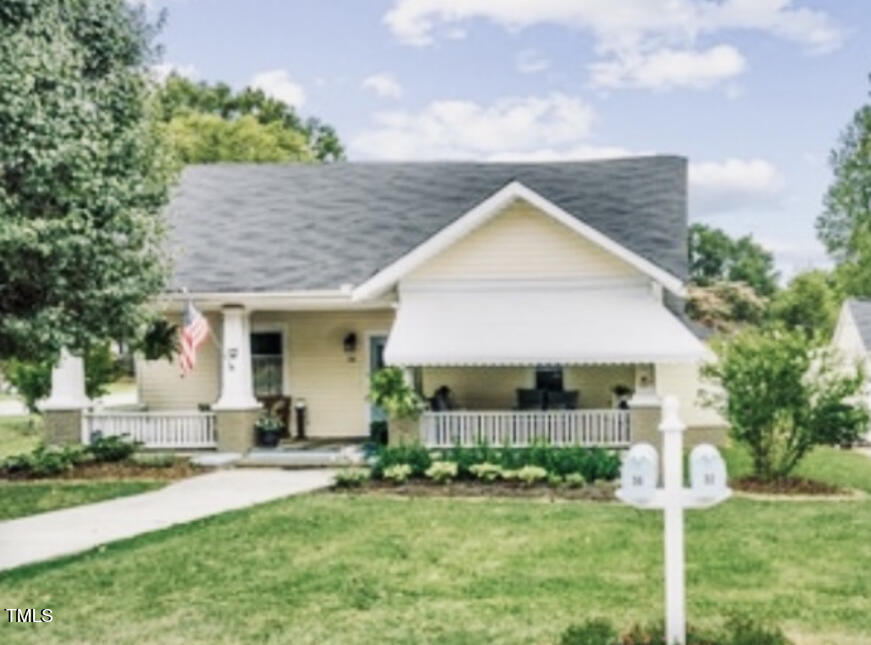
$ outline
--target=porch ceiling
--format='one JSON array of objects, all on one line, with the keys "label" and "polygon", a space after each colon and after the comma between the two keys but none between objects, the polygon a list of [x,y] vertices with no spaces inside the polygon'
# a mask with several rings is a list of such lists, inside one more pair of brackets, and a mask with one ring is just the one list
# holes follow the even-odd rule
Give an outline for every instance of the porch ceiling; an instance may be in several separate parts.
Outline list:
[{"label": "porch ceiling", "polygon": [[594,288],[565,285],[523,285],[492,285],[476,289],[446,289],[430,288],[410,289],[402,291],[396,319],[385,350],[385,359],[388,364],[403,366],[436,366],[651,363],[696,361],[706,357],[708,349],[645,288]]}]

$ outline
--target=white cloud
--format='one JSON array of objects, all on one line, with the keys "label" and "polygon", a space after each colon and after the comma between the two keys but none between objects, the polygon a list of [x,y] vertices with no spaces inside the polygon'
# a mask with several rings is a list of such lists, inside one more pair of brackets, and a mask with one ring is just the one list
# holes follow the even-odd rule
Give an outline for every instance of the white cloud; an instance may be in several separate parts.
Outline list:
[{"label": "white cloud", "polygon": [[747,160],[732,158],[718,162],[699,162],[690,164],[689,171],[690,203],[691,213],[715,213],[777,207],[783,200],[783,179],[775,166],[766,160],[758,159]]},{"label": "white cloud", "polygon": [[529,74],[540,72],[549,68],[549,61],[544,57],[535,49],[525,49],[517,53],[516,60],[516,68],[520,73]]},{"label": "white cloud", "polygon": [[366,77],[362,83],[362,87],[374,91],[379,97],[399,99],[402,95],[402,87],[398,80],[392,75],[386,72],[382,72]]},{"label": "white cloud", "polygon": [[[475,18],[490,20],[512,31],[540,24],[555,24],[593,35],[600,65],[599,72],[607,78],[633,79],[633,69],[640,67],[634,74],[645,72],[648,87],[658,78],[667,85],[698,85],[704,77],[706,84],[741,73],[743,60],[736,49],[697,51],[699,37],[735,30],[754,31],[801,44],[814,53],[838,48],[846,35],[824,11],[798,6],[798,0],[540,0],[533,1],[511,0],[396,0],[384,19],[391,31],[404,43],[420,46],[432,44],[443,31],[441,25],[455,26]],[[697,79],[690,83],[672,80],[681,73],[665,74],[662,67],[681,67],[683,76]],[[611,83],[617,86],[640,84],[636,82]]]},{"label": "white cloud", "polygon": [[287,71],[282,69],[275,69],[257,73],[251,79],[250,86],[256,89],[260,89],[266,94],[297,108],[301,107],[305,101],[305,92],[300,85],[292,81]]},{"label": "white cloud", "polygon": [[587,136],[594,117],[593,109],[579,98],[554,93],[543,97],[503,98],[487,105],[461,100],[441,100],[430,103],[419,112],[399,111],[380,112],[375,115],[376,128],[361,133],[351,141],[351,151],[363,157],[391,159],[455,159],[482,158],[511,151],[526,152],[543,147],[557,147],[576,142]]},{"label": "white cloud", "polygon": [[174,73],[180,76],[191,79],[197,79],[199,75],[196,67],[191,64],[181,64],[169,62],[165,62],[152,65],[149,70],[153,78],[159,83],[163,83],[170,74]]},{"label": "white cloud", "polygon": [[733,46],[719,45],[703,51],[661,49],[648,54],[633,54],[591,64],[590,68],[592,83],[597,86],[611,88],[631,87],[655,89],[665,89],[677,87],[690,87],[703,88],[741,74],[747,65],[745,59]]}]

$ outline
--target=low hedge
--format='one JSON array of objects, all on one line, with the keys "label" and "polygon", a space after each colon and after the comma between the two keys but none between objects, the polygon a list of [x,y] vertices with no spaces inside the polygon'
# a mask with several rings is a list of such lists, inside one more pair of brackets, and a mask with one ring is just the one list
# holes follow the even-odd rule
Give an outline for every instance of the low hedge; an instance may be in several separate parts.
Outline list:
[{"label": "low hedge", "polygon": [[96,436],[89,445],[49,446],[41,443],[30,452],[10,456],[0,462],[0,474],[7,477],[34,478],[55,476],[71,470],[78,465],[91,462],[106,463],[125,461],[131,457],[140,444],[123,437],[113,436],[106,437]]},{"label": "low hedge", "polygon": [[619,478],[620,458],[617,452],[594,447],[535,445],[524,448],[500,448],[484,445],[472,447],[455,447],[444,450],[430,450],[420,445],[412,444],[378,448],[372,468],[372,477],[383,478],[385,469],[398,465],[408,465],[411,469],[411,477],[424,477],[427,471],[435,461],[457,463],[457,480],[469,480],[478,478],[473,467],[483,464],[492,464],[508,471],[518,471],[527,467],[543,468],[547,473],[564,478],[569,475],[581,475],[586,482],[601,480],[610,481]]}]

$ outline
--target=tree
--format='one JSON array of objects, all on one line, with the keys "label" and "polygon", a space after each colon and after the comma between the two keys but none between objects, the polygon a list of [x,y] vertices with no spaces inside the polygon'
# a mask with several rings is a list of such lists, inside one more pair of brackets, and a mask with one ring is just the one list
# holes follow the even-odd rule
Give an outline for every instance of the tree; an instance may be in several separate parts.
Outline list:
[{"label": "tree", "polygon": [[147,22],[143,8],[133,9],[123,0],[5,0],[0,6],[0,219],[0,358],[52,363],[63,345],[83,354],[111,338],[133,338],[141,330],[147,313],[144,303],[161,289],[167,271],[161,249],[163,221],[159,214],[167,199],[172,176],[170,157],[150,116],[145,69],[152,59],[151,41],[157,27]]},{"label": "tree", "polygon": [[775,294],[770,305],[769,312],[771,319],[791,330],[800,329],[810,338],[815,338],[821,341],[828,341],[831,337],[842,300],[841,290],[834,276],[824,270],[812,270],[797,275],[792,278],[786,288]]},{"label": "tree", "polygon": [[734,240],[721,230],[697,222],[690,227],[688,245],[690,277],[695,284],[705,287],[717,282],[743,282],[749,285],[761,296],[771,296],[777,289],[777,273],[774,268],[773,256],[748,235]]},{"label": "tree", "polygon": [[816,223],[818,235],[829,253],[836,261],[838,274],[842,279],[848,294],[858,296],[871,296],[871,105],[864,105],[855,112],[851,121],[841,135],[837,146],[830,154],[830,163],[835,177],[824,198],[824,209]]},{"label": "tree", "polygon": [[716,282],[706,286],[690,285],[686,311],[691,318],[716,331],[731,333],[747,325],[758,325],[764,321],[769,302],[747,284],[742,282]]},{"label": "tree", "polygon": [[710,401],[729,420],[731,437],[749,448],[753,462],[754,475],[764,481],[788,476],[800,461],[816,444],[851,444],[866,427],[868,416],[864,409],[850,403],[863,386],[864,376],[860,370],[846,372],[835,352],[827,346],[818,347],[800,330],[788,331],[772,327],[760,329],[749,328],[730,338],[721,339],[714,345],[720,359],[704,366],[704,374],[718,385],[722,394]]},{"label": "tree", "polygon": [[165,130],[181,161],[185,163],[210,163],[224,161],[276,162],[289,161],[333,161],[343,158],[343,149],[334,129],[313,118],[302,120],[292,107],[277,99],[267,96],[263,91],[249,88],[236,93],[225,83],[210,84],[202,82],[197,83],[172,73],[158,90],[158,108],[161,121],[166,124]]}]

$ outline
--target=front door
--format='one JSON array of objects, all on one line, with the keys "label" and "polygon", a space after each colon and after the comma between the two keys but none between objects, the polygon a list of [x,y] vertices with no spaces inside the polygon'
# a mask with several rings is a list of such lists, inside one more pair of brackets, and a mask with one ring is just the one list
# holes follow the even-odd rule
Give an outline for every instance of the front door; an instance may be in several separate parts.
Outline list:
[{"label": "front door", "polygon": [[[369,337],[369,372],[370,376],[379,370],[385,367],[383,354],[387,340],[386,336],[374,335]],[[375,405],[370,405],[370,422],[378,422],[387,420],[387,415],[383,409]]]}]

